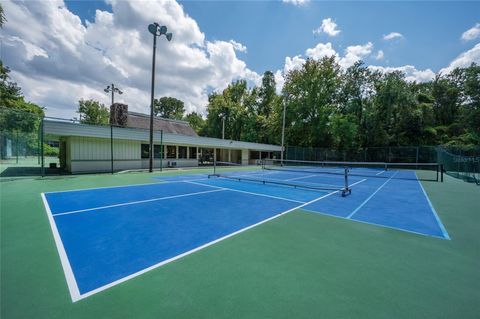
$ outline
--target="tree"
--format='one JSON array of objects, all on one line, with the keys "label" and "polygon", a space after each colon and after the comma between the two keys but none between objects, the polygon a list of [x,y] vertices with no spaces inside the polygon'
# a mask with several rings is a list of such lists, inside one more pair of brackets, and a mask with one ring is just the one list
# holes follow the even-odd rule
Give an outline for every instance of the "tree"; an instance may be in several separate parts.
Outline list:
[{"label": "tree", "polygon": [[320,146],[327,147],[331,146],[332,142],[331,130],[329,128],[329,117],[335,112],[338,103],[339,89],[341,82],[341,70],[339,65],[333,56],[331,57],[325,57],[320,60],[308,59],[301,69],[290,71],[286,76],[286,81],[283,90],[286,106],[286,137],[289,144],[304,146]]},{"label": "tree", "polygon": [[262,84],[259,90],[258,95],[259,99],[258,106],[258,114],[264,116],[268,118],[273,110],[273,104],[276,97],[276,85],[274,75],[271,71],[266,71],[263,76],[262,80]]},{"label": "tree", "polygon": [[101,125],[105,125],[109,123],[109,112],[108,108],[96,101],[92,99],[88,100],[81,99],[79,102],[79,106],[77,111],[80,115],[80,122],[86,124]]},{"label": "tree", "polygon": [[3,28],[3,26],[6,20],[3,8],[1,4],[0,5],[0,28]]},{"label": "tree", "polygon": [[190,125],[197,133],[197,134],[201,135],[205,125],[205,121],[202,116],[198,113],[197,112],[194,112],[187,114],[184,119],[184,120],[188,121]]},{"label": "tree", "polygon": [[9,75],[10,69],[4,66],[2,61],[0,59],[0,106],[1,110],[0,115],[0,126],[2,130],[9,131],[25,132],[27,133],[36,131],[40,122],[40,119],[44,116],[44,112],[42,108],[36,104],[25,101],[20,89],[15,82],[11,82]]},{"label": "tree", "polygon": [[154,114],[164,118],[181,120],[184,116],[185,111],[184,102],[175,98],[171,97],[162,97],[162,98],[154,100]]}]

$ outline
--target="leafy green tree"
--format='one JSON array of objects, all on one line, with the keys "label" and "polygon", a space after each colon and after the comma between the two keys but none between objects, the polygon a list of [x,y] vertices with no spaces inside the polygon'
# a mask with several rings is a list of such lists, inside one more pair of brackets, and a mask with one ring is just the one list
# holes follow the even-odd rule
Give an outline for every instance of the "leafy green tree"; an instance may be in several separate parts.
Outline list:
[{"label": "leafy green tree", "polygon": [[184,102],[175,98],[171,97],[162,97],[159,99],[154,99],[154,112],[156,116],[159,116],[164,118],[181,120],[184,116],[185,111]]},{"label": "leafy green tree", "polygon": [[356,137],[358,130],[358,126],[356,123],[354,114],[345,115],[337,113],[332,115],[330,119],[332,133],[333,139],[333,147],[340,150],[349,150],[357,148],[356,141]]},{"label": "leafy green tree", "polygon": [[266,117],[267,119],[273,111],[273,104],[275,100],[276,96],[276,85],[274,75],[271,71],[266,71],[263,76],[262,80],[262,84],[258,91],[258,99],[259,97],[258,106],[258,114]]},{"label": "leafy green tree", "polygon": [[339,94],[339,89],[341,82],[341,69],[334,57],[327,57],[317,60],[308,59],[301,69],[289,72],[286,76],[286,81],[283,90],[286,106],[286,132],[287,142],[292,145],[309,146],[318,146],[329,147],[332,143],[332,136],[329,127],[329,117],[336,111]]},{"label": "leafy green tree", "polygon": [[3,26],[6,20],[4,12],[4,10],[1,4],[0,5],[0,28],[3,28]]},{"label": "leafy green tree", "polygon": [[184,120],[188,121],[190,125],[197,133],[197,134],[201,135],[203,131],[205,125],[205,121],[202,116],[198,113],[197,112],[193,112],[188,114],[187,114],[184,119]]},{"label": "leafy green tree", "polygon": [[43,109],[35,104],[25,101],[20,89],[15,82],[10,81],[9,72],[10,72],[9,68],[4,66],[2,61],[0,59],[0,126],[1,130],[23,132],[27,133],[37,131],[40,120],[44,115]]},{"label": "leafy green tree", "polygon": [[79,106],[77,111],[80,115],[80,122],[85,124],[100,125],[105,125],[109,123],[109,111],[107,107],[97,101],[92,99],[88,100],[81,99],[79,102]]}]

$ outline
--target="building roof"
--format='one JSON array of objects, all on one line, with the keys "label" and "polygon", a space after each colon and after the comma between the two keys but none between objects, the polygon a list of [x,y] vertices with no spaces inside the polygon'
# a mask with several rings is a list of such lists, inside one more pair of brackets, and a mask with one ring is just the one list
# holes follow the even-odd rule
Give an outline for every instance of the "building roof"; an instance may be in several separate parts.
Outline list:
[{"label": "building roof", "polygon": [[[281,151],[281,147],[277,145],[255,143],[213,138],[179,134],[163,133],[163,144],[188,145],[212,148],[239,149],[245,149],[261,151]],[[109,126],[104,126],[90,125],[50,119],[44,119],[44,130],[45,134],[49,134],[57,136],[79,136],[83,137],[110,138],[111,131]],[[131,140],[140,141],[148,143],[149,139],[149,130],[145,129],[113,127],[113,137],[117,140]],[[162,138],[160,131],[154,131],[154,143],[159,144]]]},{"label": "building roof", "polygon": [[[189,124],[187,121],[176,120],[158,117],[154,117],[154,130],[163,130],[164,133],[178,134],[190,136],[198,136],[197,134]],[[150,116],[145,114],[133,112],[128,111],[127,127],[134,128],[149,129],[150,125]]]}]

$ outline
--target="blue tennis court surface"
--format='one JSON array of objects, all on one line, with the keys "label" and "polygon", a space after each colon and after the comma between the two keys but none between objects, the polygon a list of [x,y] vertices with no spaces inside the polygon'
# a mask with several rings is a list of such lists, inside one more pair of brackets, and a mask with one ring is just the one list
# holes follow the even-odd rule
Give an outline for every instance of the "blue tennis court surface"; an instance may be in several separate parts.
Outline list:
[{"label": "blue tennis court surface", "polygon": [[[449,239],[448,235],[418,180],[352,176],[350,182],[353,190],[351,196],[341,197],[339,191],[309,189],[217,178],[207,178],[206,173],[165,177],[155,177],[165,182],[151,184],[47,193],[43,194],[45,205],[72,297],[75,301],[105,289],[244,230],[298,208],[308,211],[440,238]],[[319,175],[308,172],[267,172],[270,180],[297,181],[341,188],[343,181],[341,175]],[[265,172],[248,171],[235,173],[244,176],[265,176]]]}]

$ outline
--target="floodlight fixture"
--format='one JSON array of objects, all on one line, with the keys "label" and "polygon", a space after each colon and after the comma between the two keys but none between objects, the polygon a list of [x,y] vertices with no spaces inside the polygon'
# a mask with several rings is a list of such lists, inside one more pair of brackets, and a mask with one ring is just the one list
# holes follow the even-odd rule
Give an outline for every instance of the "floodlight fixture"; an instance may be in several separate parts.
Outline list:
[{"label": "floodlight fixture", "polygon": [[153,129],[154,107],[154,98],[155,76],[155,66],[156,44],[157,36],[165,35],[166,39],[170,42],[173,36],[173,33],[167,33],[167,26],[161,26],[155,22],[148,26],[148,30],[153,36],[153,46],[152,69],[151,94],[150,115],[149,153],[149,172],[153,172],[153,155],[154,151],[153,138]]},{"label": "floodlight fixture", "polygon": [[161,26],[159,29],[159,35],[162,35],[167,33],[167,27],[165,26]]},{"label": "floodlight fixture", "polygon": [[153,34],[153,35],[157,35],[157,28],[158,24],[154,23],[155,24],[150,24],[148,27],[149,32]]}]

